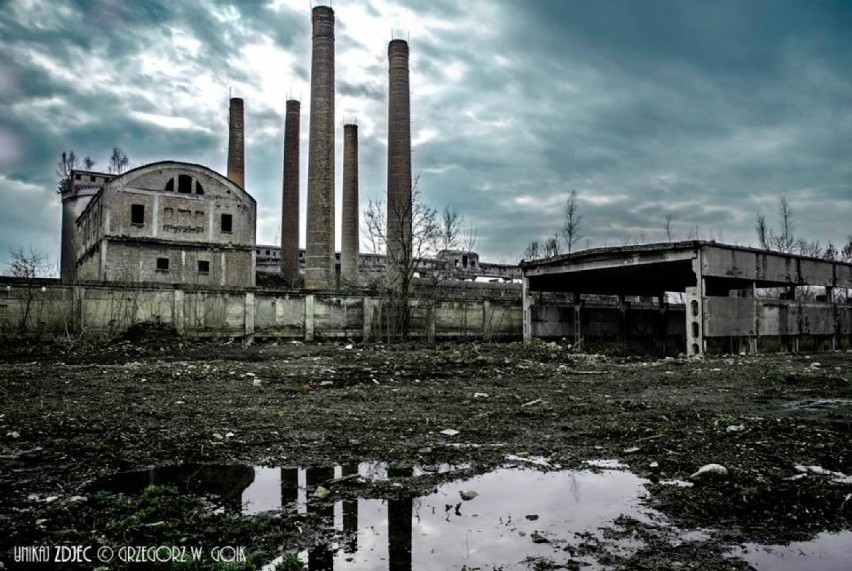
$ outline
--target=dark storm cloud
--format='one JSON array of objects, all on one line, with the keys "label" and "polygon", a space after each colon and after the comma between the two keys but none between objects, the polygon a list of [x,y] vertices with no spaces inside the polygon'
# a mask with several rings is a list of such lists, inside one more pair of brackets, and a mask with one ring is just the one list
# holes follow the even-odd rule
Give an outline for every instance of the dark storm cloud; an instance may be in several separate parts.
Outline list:
[{"label": "dark storm cloud", "polygon": [[[556,193],[574,188],[588,194],[628,193],[632,204],[652,203],[656,207],[633,210],[622,201],[606,207],[606,218],[590,212],[585,231],[601,242],[613,241],[624,228],[661,232],[666,211],[682,215],[675,225],[681,234],[698,224],[706,235],[723,226],[736,241],[750,240],[753,213],[764,204],[749,196],[767,196],[771,207],[780,195],[787,195],[803,214],[810,208],[840,209],[846,217],[836,216],[835,240],[848,233],[852,174],[843,158],[844,140],[852,135],[846,102],[852,95],[849,80],[852,28],[847,4],[709,3],[634,2],[618,4],[583,2],[541,2],[534,10],[523,4],[505,3],[510,15],[494,50],[468,50],[470,68],[463,80],[468,97],[459,94],[456,105],[449,101],[435,102],[434,107],[470,108],[475,93],[491,111],[502,105],[516,121],[504,129],[516,132],[520,141],[505,140],[495,128],[486,136],[462,142],[476,124],[462,123],[456,141],[446,147],[436,142],[420,158],[442,163],[453,160],[493,182],[490,195],[512,197],[518,190],[505,171],[517,171],[515,181],[532,176]],[[499,244],[508,252],[519,237],[491,226],[484,230],[490,246]],[[550,227],[527,226],[533,238],[558,230],[558,215],[541,212]],[[429,65],[429,73],[440,75],[441,42],[424,47],[437,59]],[[488,54],[501,54],[512,63],[501,70],[489,64]],[[455,193],[474,197],[467,203],[477,203],[483,198],[460,184]],[[682,209],[677,204],[698,196],[702,204]],[[810,227],[800,231],[815,234],[826,229]],[[513,217],[508,211],[491,220]]]},{"label": "dark storm cloud", "polygon": [[[779,197],[787,196],[797,217],[797,231],[806,238],[839,241],[852,231],[852,162],[847,159],[852,135],[852,5],[846,2],[773,0],[693,2],[639,0],[620,2],[538,0],[534,2],[376,0],[337,6],[337,110],[345,120],[359,120],[362,201],[383,196],[386,183],[387,53],[375,36],[411,37],[413,164],[423,196],[436,209],[452,203],[478,228],[480,253],[487,259],[517,259],[529,240],[559,231],[566,196],[574,188],[580,195],[584,237],[592,246],[664,238],[665,215],[672,214],[676,239],[695,232],[734,242],[752,241],[754,214],[762,209],[773,222]],[[125,2],[76,0],[38,5],[24,11],[15,1],[0,13],[0,174],[1,247],[4,251],[22,237],[54,251],[58,226],[54,166],[59,152],[71,148],[97,159],[102,169],[113,145],[123,146],[134,164],[170,158],[225,168],[228,87],[246,96],[247,182],[259,204],[259,241],[272,242],[279,222],[284,92],[267,97],[271,79],[282,92],[297,84],[302,99],[303,169],[306,173],[309,106],[310,10],[293,2],[273,8],[265,1]],[[389,13],[414,13],[406,29]],[[382,27],[364,34],[364,21],[380,22]],[[339,181],[342,146],[339,142],[337,176]],[[38,230],[15,230],[26,222]],[[287,53],[286,63],[268,60]],[[15,208],[35,208],[24,216]]]}]

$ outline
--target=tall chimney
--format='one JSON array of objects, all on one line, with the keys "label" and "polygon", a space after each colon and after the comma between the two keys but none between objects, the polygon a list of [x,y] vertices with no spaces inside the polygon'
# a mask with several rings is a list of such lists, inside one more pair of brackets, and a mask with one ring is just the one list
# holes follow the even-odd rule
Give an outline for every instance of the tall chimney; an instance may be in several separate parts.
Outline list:
[{"label": "tall chimney", "polygon": [[409,75],[409,49],[406,41],[397,39],[391,41],[388,46],[389,68],[388,129],[387,245],[388,261],[388,277],[391,284],[398,283],[402,277],[401,272],[407,272],[411,265],[412,204],[411,145]]},{"label": "tall chimney", "polygon": [[332,289],[335,284],[335,233],[334,174],[335,170],[334,107],[334,12],[329,6],[316,6],[312,12],[312,52],[308,184],[305,289]]},{"label": "tall chimney", "polygon": [[354,124],[346,124],[344,126],[343,159],[342,220],[341,267],[341,282],[347,285],[357,285],[359,274],[359,172],[358,155],[358,127]]},{"label": "tall chimney", "polygon": [[300,102],[296,100],[286,101],[282,202],[281,253],[281,276],[293,285],[299,275],[299,187],[300,135]]},{"label": "tall chimney", "polygon": [[245,188],[244,133],[244,103],[242,98],[231,98],[229,109],[229,139],[227,173],[227,178],[236,183],[242,188]]}]

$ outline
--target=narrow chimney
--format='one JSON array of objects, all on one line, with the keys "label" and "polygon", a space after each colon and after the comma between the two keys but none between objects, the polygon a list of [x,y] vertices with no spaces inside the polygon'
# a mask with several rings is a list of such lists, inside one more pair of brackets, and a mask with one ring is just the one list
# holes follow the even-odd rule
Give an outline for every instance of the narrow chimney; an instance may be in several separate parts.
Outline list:
[{"label": "narrow chimney", "polygon": [[335,282],[335,226],[334,181],[335,162],[334,117],[335,113],[334,88],[335,79],[334,58],[334,11],[329,6],[316,6],[312,12],[312,54],[309,141],[305,289],[333,289]]},{"label": "narrow chimney", "polygon": [[397,39],[390,42],[388,47],[389,67],[388,128],[387,242],[388,262],[388,277],[391,284],[398,283],[402,276],[400,272],[408,271],[412,252],[412,186],[411,163],[410,101],[409,82],[409,49],[406,41]]},{"label": "narrow chimney", "polygon": [[229,110],[229,144],[228,153],[227,176],[230,180],[238,184],[241,188],[245,188],[244,133],[244,103],[242,98],[231,98]]},{"label": "narrow chimney", "polygon": [[343,156],[342,224],[341,265],[341,283],[348,285],[357,285],[359,274],[359,172],[358,156],[358,127],[354,124],[345,124],[344,129]]},{"label": "narrow chimney", "polygon": [[281,257],[281,276],[293,286],[299,276],[299,198],[300,124],[300,101],[289,99],[286,103],[282,200]]}]

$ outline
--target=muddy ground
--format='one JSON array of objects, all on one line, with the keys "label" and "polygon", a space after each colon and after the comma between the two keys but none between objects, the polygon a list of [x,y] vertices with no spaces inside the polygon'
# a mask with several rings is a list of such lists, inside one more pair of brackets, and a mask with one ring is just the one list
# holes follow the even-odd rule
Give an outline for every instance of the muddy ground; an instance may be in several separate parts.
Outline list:
[{"label": "muddy ground", "polygon": [[[397,345],[192,343],[158,332],[98,344],[5,344],[0,363],[0,557],[6,568],[15,568],[13,546],[76,544],[117,547],[122,545],[229,544],[249,546],[248,562],[212,568],[257,568],[278,556],[325,543],[333,533],[318,518],[291,510],[267,516],[246,517],[213,509],[215,498],[194,496],[167,486],[151,487],[140,495],[98,490],[99,478],[150,466],[189,462],[306,467],[354,464],[373,459],[401,467],[446,464],[469,466],[457,473],[375,482],[349,481],[328,485],[335,497],[394,497],[428,492],[441,482],[506,465],[506,455],[543,457],[563,468],[579,468],[588,459],[618,459],[634,473],[650,480],[648,502],[681,529],[710,529],[709,536],[696,541],[674,541],[669,532],[625,518],[609,535],[628,534],[646,546],[626,556],[612,552],[605,541],[566,547],[564,557],[531,568],[581,568],[574,555],[583,550],[616,569],[748,569],[747,563],[731,558],[727,549],[745,542],[773,543],[808,539],[823,530],[852,529],[852,486],[829,474],[803,473],[794,466],[819,466],[828,471],[852,475],[852,353],[742,356],[662,359],[576,354],[557,344],[483,344]],[[655,484],[659,479],[685,479],[709,462],[724,465],[728,475],[695,478],[692,488]],[[460,431],[454,437],[441,434],[445,428]]]}]

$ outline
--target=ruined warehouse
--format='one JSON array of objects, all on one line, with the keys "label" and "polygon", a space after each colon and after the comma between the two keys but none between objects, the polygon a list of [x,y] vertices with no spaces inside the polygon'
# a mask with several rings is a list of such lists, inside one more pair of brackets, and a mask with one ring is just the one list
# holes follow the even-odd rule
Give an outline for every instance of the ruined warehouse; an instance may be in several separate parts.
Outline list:
[{"label": "ruined warehouse", "polygon": [[[76,220],[75,238],[75,278],[81,281],[101,281],[172,283],[226,286],[254,286],[255,200],[232,181],[205,167],[185,163],[163,162],[146,165],[114,177],[102,176],[103,184]],[[86,175],[75,173],[73,177],[82,179]]]},{"label": "ruined warehouse", "polygon": [[[765,341],[777,342],[775,349],[797,351],[801,339],[807,335],[821,349],[833,349],[852,333],[852,305],[848,294],[852,284],[852,264],[704,241],[680,242],[587,250],[543,260],[522,262],[523,282],[523,333],[525,341],[540,336],[566,336],[580,344],[585,338],[599,336],[605,324],[590,319],[589,296],[615,296],[618,301],[618,320],[616,324],[621,338],[642,337],[663,340],[674,335],[681,339],[681,351],[691,355],[700,355],[712,349],[724,352],[758,352]],[[571,311],[562,313],[536,303],[541,292],[568,292],[574,295]],[[674,321],[667,296],[672,293],[679,294],[678,312]],[[631,309],[630,296],[646,301],[641,309]]]}]

